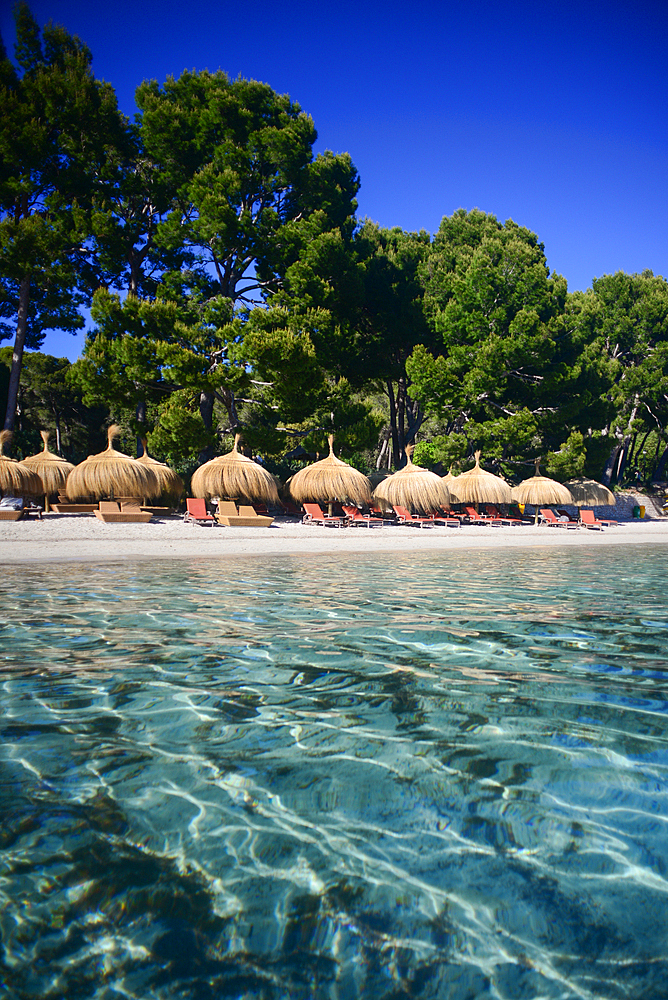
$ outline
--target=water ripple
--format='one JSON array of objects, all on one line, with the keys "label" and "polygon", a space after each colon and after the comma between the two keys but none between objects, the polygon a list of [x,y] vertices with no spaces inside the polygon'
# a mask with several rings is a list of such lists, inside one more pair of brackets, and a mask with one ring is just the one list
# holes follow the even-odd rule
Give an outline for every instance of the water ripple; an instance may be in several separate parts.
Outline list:
[{"label": "water ripple", "polygon": [[662,997],[667,970],[661,935],[647,935],[668,918],[668,667],[663,553],[628,549],[608,552],[540,552],[423,556],[271,560],[252,566],[223,562],[61,569],[56,580],[38,569],[4,571],[0,630],[0,963],[9,994],[27,998],[299,998],[595,998]]}]

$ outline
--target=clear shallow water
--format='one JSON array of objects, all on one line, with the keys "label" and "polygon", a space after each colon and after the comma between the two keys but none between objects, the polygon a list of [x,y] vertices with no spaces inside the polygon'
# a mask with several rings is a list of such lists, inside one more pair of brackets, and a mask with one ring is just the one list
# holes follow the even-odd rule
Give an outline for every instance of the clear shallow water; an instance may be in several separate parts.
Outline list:
[{"label": "clear shallow water", "polygon": [[278,560],[5,570],[0,588],[0,986],[12,998],[389,998],[659,998],[668,995],[668,600],[665,595],[665,549],[612,547],[594,552],[522,551],[429,556]]}]

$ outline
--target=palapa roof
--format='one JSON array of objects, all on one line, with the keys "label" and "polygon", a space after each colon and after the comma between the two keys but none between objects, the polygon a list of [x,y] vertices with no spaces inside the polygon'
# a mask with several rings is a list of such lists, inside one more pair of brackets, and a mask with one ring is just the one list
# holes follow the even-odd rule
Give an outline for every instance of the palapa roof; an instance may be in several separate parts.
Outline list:
[{"label": "palapa roof", "polygon": [[407,465],[385,479],[376,486],[373,497],[390,505],[398,505],[425,513],[430,513],[450,504],[451,496],[445,479],[428,470],[413,464],[411,458],[414,448],[410,446],[406,448]]},{"label": "palapa roof", "polygon": [[338,502],[356,504],[367,504],[371,502],[371,484],[364,474],[336,457],[333,450],[333,434],[328,437],[329,447],[329,456],[312,464],[296,473],[291,480],[289,486],[291,497],[299,503],[310,501]]},{"label": "palapa roof", "polygon": [[148,468],[154,474],[156,486],[155,492],[146,495],[149,499],[156,499],[165,496],[179,502],[185,491],[185,486],[180,476],[166,464],[162,463],[148,455],[146,438],[141,438],[143,450],[142,454],[136,461]]},{"label": "palapa roof", "polygon": [[55,453],[51,452],[48,447],[50,433],[44,430],[40,432],[43,442],[43,451],[28,457],[22,461],[39,475],[43,485],[44,494],[51,495],[65,488],[66,482],[70,473],[75,467],[74,465]]},{"label": "palapa roof", "polygon": [[616,503],[615,495],[604,485],[593,480],[585,478],[577,478],[567,482],[566,485],[573,498],[573,502],[578,506],[614,506]]},{"label": "palapa roof", "polygon": [[0,496],[37,497],[44,495],[44,490],[41,478],[33,469],[23,463],[4,455],[4,447],[11,440],[12,432],[4,429],[0,434]]},{"label": "palapa roof", "polygon": [[70,473],[66,486],[67,497],[73,501],[89,497],[103,499],[112,496],[124,496],[142,499],[155,495],[156,487],[156,479],[149,467],[141,464],[135,459],[115,450],[112,443],[114,439],[120,435],[120,427],[113,425],[108,429],[108,446],[106,450],[96,455],[90,456]]},{"label": "palapa roof", "polygon": [[562,484],[554,480],[540,475],[539,469],[540,459],[536,459],[536,471],[534,476],[524,481],[512,489],[512,499],[518,502],[538,506],[542,504],[548,506],[558,504],[573,504],[573,498],[569,490]]},{"label": "palapa roof", "polygon": [[451,501],[460,502],[456,492],[455,482],[457,477],[453,476],[450,468],[444,477],[442,477],[444,482],[447,487],[451,497]]},{"label": "palapa roof", "polygon": [[232,451],[216,458],[199,467],[193,474],[191,482],[192,497],[209,499],[213,497],[232,499],[246,499],[252,502],[278,503],[278,493],[275,479],[264,467],[240,453],[237,447],[240,435],[236,434]]},{"label": "palapa roof", "polygon": [[510,503],[512,499],[510,487],[503,479],[485,470],[480,467],[480,451],[476,451],[474,468],[452,479],[447,485],[456,501],[463,503]]}]

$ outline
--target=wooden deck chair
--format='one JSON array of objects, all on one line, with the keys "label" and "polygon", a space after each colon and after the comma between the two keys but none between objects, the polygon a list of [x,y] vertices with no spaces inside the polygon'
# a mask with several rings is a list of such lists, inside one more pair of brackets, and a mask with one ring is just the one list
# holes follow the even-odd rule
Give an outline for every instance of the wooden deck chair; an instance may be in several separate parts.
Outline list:
[{"label": "wooden deck chair", "polygon": [[253,505],[239,505],[239,516],[248,520],[248,526],[261,527],[269,527],[274,520],[272,516],[258,514]]},{"label": "wooden deck chair", "polygon": [[148,512],[143,512],[137,503],[120,505],[115,501],[100,501],[99,507],[93,512],[97,518],[105,523],[146,523],[150,521],[152,515]]},{"label": "wooden deck chair", "polygon": [[226,527],[269,527],[273,521],[273,517],[259,515],[251,505],[240,505],[237,511],[237,505],[232,501],[219,501],[216,517],[217,522]]},{"label": "wooden deck chair", "polygon": [[305,512],[301,523],[316,523],[324,525],[322,526],[342,527],[346,526],[347,520],[340,517],[325,515],[320,507],[318,503],[304,503],[303,506]]},{"label": "wooden deck chair", "polygon": [[206,511],[206,504],[204,498],[187,498],[186,503],[186,511],[184,515],[184,522],[188,522],[203,525],[207,524],[214,525],[215,521],[214,517]]}]

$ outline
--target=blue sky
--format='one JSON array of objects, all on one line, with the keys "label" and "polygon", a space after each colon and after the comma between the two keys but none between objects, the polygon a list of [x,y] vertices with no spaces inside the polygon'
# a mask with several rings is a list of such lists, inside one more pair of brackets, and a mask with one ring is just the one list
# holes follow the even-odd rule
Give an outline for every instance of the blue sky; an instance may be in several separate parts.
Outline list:
[{"label": "blue sky", "polygon": [[[52,18],[83,39],[93,51],[95,74],[114,84],[122,110],[134,116],[134,89],[144,79],[178,76],[184,69],[217,69],[266,82],[279,92],[287,93],[312,115],[319,134],[318,148],[349,152],[361,176],[358,214],[384,225],[436,232],[441,218],[460,207],[481,209],[531,228],[544,243],[550,268],[566,276],[570,290],[587,288],[594,277],[620,270],[635,272],[648,268],[668,278],[668,4],[661,2],[517,2],[343,2],[278,3],[201,0],[194,4],[164,0],[149,5],[121,0],[108,4],[77,0],[33,0],[30,6],[40,25]],[[48,333],[43,351],[76,358],[84,336]],[[14,36],[10,3],[0,5],[0,30],[11,52]]]}]

